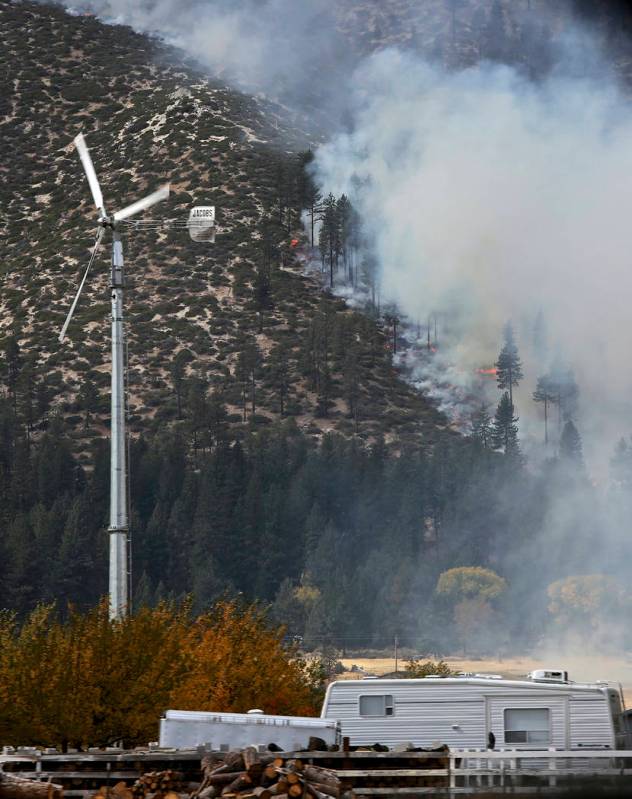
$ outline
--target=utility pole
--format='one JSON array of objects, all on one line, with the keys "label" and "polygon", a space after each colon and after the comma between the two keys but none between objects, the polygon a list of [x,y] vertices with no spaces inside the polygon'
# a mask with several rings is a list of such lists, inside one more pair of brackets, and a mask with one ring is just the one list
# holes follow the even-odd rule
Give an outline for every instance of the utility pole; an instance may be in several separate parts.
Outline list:
[{"label": "utility pole", "polygon": [[394,639],[394,643],[395,665],[395,672],[397,675],[398,671],[398,636],[396,635]]}]

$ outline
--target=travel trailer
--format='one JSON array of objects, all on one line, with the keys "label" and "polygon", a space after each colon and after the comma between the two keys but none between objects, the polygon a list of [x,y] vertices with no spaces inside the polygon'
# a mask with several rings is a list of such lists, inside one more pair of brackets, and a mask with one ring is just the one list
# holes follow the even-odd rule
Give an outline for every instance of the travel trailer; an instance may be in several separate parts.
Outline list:
[{"label": "travel trailer", "polygon": [[421,679],[372,679],[335,681],[327,687],[321,717],[339,720],[342,736],[348,736],[352,745],[370,745],[377,742],[391,746],[408,742],[421,747],[430,747],[437,742],[449,745],[451,749],[498,748],[535,750],[553,748],[564,750],[625,748],[629,743],[624,726],[623,703],[620,689],[604,683],[586,684],[570,682],[564,670],[543,670],[533,672],[524,680],[512,680],[493,675],[465,675],[457,677],[429,677]]},{"label": "travel trailer", "polygon": [[218,751],[234,750],[250,745],[265,747],[272,743],[287,751],[306,749],[310,737],[315,736],[332,745],[338,742],[339,736],[337,722],[326,719],[309,717],[293,717],[264,714],[262,710],[252,710],[247,713],[226,713],[167,710],[160,722],[160,747],[188,749],[200,746]]}]

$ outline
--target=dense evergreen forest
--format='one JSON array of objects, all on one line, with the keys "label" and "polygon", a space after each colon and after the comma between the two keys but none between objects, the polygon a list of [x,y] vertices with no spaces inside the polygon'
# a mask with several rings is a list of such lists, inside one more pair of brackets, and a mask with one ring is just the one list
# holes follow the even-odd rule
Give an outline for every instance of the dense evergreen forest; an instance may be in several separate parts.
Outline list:
[{"label": "dense evergreen forest", "polygon": [[[538,475],[526,470],[520,459],[491,450],[480,437],[460,438],[446,434],[427,447],[415,445],[395,456],[378,440],[371,445],[335,434],[326,435],[320,445],[297,429],[292,419],[236,440],[229,426],[216,422],[212,441],[194,451],[191,446],[192,421],[189,407],[181,427],[131,443],[134,597],[136,606],[193,593],[197,610],[227,592],[272,604],[272,611],[311,647],[332,644],[339,648],[389,645],[395,635],[408,644],[439,652],[464,643],[459,637],[474,629],[479,647],[507,647],[511,638],[526,643],[536,641],[547,618],[547,586],[589,561],[596,519],[607,512],[570,445]],[[6,398],[1,405],[2,553],[0,604],[23,614],[40,601],[67,601],[88,607],[107,591],[108,449],[104,441],[96,441],[90,472],[75,463],[62,418],[52,418],[47,432],[30,444],[24,422]],[[440,573],[457,566],[484,566],[506,578],[508,586],[497,608],[465,592],[476,617],[456,627],[447,623],[453,608],[435,591]],[[632,465],[629,448],[622,448],[616,461],[618,502],[625,491],[629,508]],[[546,540],[545,530],[561,496],[584,496]],[[605,529],[602,542],[609,556],[630,557],[630,541],[622,541],[614,552]],[[615,610],[617,596],[612,584],[599,594]]]}]

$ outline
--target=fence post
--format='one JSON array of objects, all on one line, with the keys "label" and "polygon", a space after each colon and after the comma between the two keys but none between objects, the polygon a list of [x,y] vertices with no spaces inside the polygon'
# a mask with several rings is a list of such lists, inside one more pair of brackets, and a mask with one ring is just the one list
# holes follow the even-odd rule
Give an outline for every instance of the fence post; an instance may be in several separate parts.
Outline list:
[{"label": "fence post", "polygon": [[[548,765],[549,771],[557,771],[557,759],[554,757],[549,757],[549,761]],[[556,776],[549,776],[549,786],[554,788],[557,784],[557,780]],[[553,747],[549,747],[548,752],[555,752],[557,748]]]}]

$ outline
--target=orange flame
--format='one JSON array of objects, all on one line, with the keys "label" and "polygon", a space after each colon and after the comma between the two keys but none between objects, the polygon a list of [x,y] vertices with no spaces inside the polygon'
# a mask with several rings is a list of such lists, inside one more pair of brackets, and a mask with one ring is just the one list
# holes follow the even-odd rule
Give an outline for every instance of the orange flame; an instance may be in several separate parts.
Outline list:
[{"label": "orange flame", "polygon": [[480,368],[476,370],[477,373],[483,375],[496,376],[497,372],[497,370],[494,366],[490,368]]},{"label": "orange flame", "polygon": [[290,245],[293,249],[294,248],[298,246],[299,242],[299,240],[295,238],[290,240]]}]

